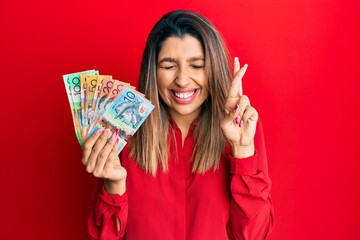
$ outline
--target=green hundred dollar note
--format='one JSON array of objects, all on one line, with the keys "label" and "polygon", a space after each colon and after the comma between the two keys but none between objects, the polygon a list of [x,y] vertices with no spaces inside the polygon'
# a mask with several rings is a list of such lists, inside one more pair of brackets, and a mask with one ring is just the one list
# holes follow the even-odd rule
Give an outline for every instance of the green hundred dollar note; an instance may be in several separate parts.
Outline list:
[{"label": "green hundred dollar note", "polygon": [[94,70],[90,70],[86,71],[74,73],[63,75],[63,78],[69,101],[73,118],[76,136],[81,146],[83,146],[83,137],[81,131],[83,118],[82,120],[81,98],[81,87],[80,74],[98,74],[98,71]]},{"label": "green hundred dollar note", "polygon": [[101,120],[101,124],[109,126],[114,129],[116,128],[120,130],[119,133],[120,138],[126,140],[136,132],[150,114],[155,107],[137,91],[127,86],[125,86],[119,95],[111,105],[105,112]]}]

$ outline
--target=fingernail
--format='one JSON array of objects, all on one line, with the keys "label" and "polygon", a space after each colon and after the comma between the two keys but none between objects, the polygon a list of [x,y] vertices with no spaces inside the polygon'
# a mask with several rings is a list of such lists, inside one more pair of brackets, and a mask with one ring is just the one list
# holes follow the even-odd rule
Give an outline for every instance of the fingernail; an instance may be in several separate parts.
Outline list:
[{"label": "fingernail", "polygon": [[115,145],[117,145],[119,141],[119,138],[117,138],[115,142]]},{"label": "fingernail", "polygon": [[96,132],[97,135],[100,135],[102,131],[102,129],[98,129]]},{"label": "fingernail", "polygon": [[118,136],[119,130],[120,129],[116,129],[113,133],[111,138],[114,139]]},{"label": "fingernail", "polygon": [[239,124],[240,129],[242,127],[244,122],[243,121],[242,119]]},{"label": "fingernail", "polygon": [[237,108],[238,110],[238,105],[236,104],[233,109],[233,112],[236,112]]},{"label": "fingernail", "polygon": [[115,130],[112,135],[111,138],[111,139],[115,139],[117,135],[116,132],[116,130]]},{"label": "fingernail", "polygon": [[107,129],[105,129],[103,133],[105,136],[108,134],[109,130]]},{"label": "fingernail", "polygon": [[244,67],[248,67],[248,64],[245,64]]},{"label": "fingernail", "polygon": [[241,117],[238,115],[235,119],[235,123],[239,125],[241,122]]},{"label": "fingernail", "polygon": [[239,61],[238,57],[235,57],[234,59],[235,63],[237,61]]}]

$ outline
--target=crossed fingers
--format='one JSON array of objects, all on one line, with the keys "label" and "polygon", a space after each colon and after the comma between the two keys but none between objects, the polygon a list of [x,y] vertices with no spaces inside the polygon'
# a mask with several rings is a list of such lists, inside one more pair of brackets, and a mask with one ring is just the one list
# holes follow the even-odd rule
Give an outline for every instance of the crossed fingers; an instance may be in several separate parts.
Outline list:
[{"label": "crossed fingers", "polygon": [[240,103],[240,99],[243,95],[242,79],[244,75],[246,72],[248,66],[246,63],[241,69],[239,60],[236,56],[234,63],[234,67],[233,72],[234,77],[230,87],[228,98],[225,106],[227,111],[229,112],[234,111],[235,107],[240,107],[236,105]]}]

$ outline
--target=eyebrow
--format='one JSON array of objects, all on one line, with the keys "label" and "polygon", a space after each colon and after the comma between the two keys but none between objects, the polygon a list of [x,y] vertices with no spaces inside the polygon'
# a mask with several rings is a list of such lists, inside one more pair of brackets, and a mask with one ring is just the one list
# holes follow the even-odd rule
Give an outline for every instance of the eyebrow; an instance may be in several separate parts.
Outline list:
[{"label": "eyebrow", "polygon": [[[158,62],[159,64],[164,62],[168,62],[172,63],[175,62],[175,59],[170,57],[167,57],[163,58]],[[198,56],[197,57],[193,57],[187,60],[189,62],[197,61],[202,60],[200,61],[205,61],[204,57]]]},{"label": "eyebrow", "polygon": [[176,61],[172,58],[170,57],[166,57],[162,59],[158,62],[160,63],[167,62],[174,62]]}]

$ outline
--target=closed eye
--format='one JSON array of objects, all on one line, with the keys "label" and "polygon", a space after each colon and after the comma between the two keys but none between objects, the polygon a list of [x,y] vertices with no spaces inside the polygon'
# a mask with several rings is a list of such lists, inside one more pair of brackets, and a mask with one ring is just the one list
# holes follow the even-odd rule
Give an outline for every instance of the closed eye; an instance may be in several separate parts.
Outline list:
[{"label": "closed eye", "polygon": [[166,70],[170,70],[175,68],[175,66],[161,66],[161,68]]},{"label": "closed eye", "polygon": [[198,69],[200,69],[204,67],[203,65],[191,65],[191,68]]}]

